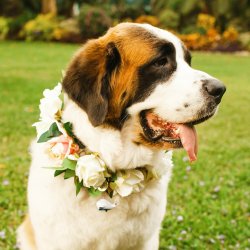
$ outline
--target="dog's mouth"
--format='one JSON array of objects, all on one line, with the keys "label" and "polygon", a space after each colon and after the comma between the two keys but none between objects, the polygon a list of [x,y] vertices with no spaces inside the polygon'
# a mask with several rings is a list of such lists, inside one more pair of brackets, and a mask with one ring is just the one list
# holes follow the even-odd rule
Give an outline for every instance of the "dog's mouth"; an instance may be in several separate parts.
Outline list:
[{"label": "dog's mouth", "polygon": [[172,123],[165,120],[161,118],[150,110],[145,110],[140,113],[140,121],[144,136],[148,141],[155,143],[168,144],[168,148],[181,148],[183,147],[186,151],[189,157],[190,161],[195,161],[197,158],[198,145],[197,138],[197,134],[194,125],[202,122],[206,120],[213,115],[208,115],[196,120],[186,123]]}]

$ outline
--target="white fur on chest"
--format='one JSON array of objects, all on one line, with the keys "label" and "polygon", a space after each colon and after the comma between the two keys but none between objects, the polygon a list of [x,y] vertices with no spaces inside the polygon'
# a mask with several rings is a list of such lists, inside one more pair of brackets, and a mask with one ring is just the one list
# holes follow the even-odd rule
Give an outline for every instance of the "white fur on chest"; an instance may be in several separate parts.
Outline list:
[{"label": "white fur on chest", "polygon": [[136,147],[131,143],[129,143],[129,134],[127,140],[122,140],[120,133],[114,130],[109,131],[101,128],[94,128],[90,125],[84,112],[76,107],[75,103],[70,103],[65,109],[63,120],[73,122],[74,131],[79,139],[83,141],[88,148],[94,152],[98,152],[106,163],[114,169],[125,168],[133,168],[137,166],[142,166],[149,163],[165,175],[159,180],[152,181],[144,190],[137,194],[133,194],[128,197],[118,199],[118,206],[114,209],[108,212],[98,211],[96,207],[96,201],[102,197],[95,198],[91,197],[83,190],[76,198],[73,179],[64,180],[61,176],[53,177],[54,170],[42,168],[55,165],[54,160],[50,159],[45,151],[46,144],[40,144],[34,143],[32,146],[32,153],[33,159],[30,172],[28,192],[29,207],[29,211],[37,243],[41,250],[64,250],[69,249],[73,250],[92,249],[98,250],[115,249],[150,249],[150,245],[146,246],[151,237],[155,236],[157,241],[160,225],[165,213],[167,185],[169,181],[171,173],[171,168],[165,163],[164,152],[155,152],[144,147]]}]

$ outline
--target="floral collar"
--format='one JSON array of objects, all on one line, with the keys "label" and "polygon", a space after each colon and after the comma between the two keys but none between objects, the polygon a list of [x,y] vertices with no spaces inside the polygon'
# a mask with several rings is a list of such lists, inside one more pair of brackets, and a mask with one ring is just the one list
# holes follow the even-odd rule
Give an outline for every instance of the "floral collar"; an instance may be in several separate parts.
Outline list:
[{"label": "floral collar", "polygon": [[[145,166],[134,169],[119,170],[113,173],[102,159],[98,153],[89,151],[76,137],[73,132],[73,125],[69,122],[62,121],[63,105],[62,85],[59,82],[58,85],[52,90],[47,89],[43,91],[44,98],[41,99],[39,107],[40,111],[40,120],[32,125],[36,127],[37,133],[38,143],[47,143],[47,152],[50,158],[56,159],[57,165],[48,168],[54,170],[54,177],[64,174],[64,179],[73,178],[76,188],[76,196],[83,187],[91,196],[97,196],[105,193],[111,198],[114,196],[118,196],[125,197],[140,191],[145,188],[145,185],[151,181],[161,178],[151,166]],[[98,209],[106,211],[115,207],[117,205],[105,199],[99,199],[96,205]],[[171,154],[167,153],[166,155],[170,165],[172,165]]]}]

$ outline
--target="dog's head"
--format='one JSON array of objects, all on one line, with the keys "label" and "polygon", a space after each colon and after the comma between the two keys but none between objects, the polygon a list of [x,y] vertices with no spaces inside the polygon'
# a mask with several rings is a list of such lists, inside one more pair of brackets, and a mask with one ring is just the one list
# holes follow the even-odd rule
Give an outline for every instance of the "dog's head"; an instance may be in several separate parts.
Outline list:
[{"label": "dog's head", "polygon": [[103,37],[87,42],[74,58],[67,71],[63,83],[63,88],[72,100],[87,113],[89,120],[93,126],[111,126],[118,130],[131,129],[131,140],[138,145],[142,144],[148,147],[165,149],[183,147],[188,151],[190,158],[195,159],[196,143],[196,134],[193,126],[209,118],[214,115],[226,88],[220,81],[205,73],[191,68],[191,56],[189,52],[177,37],[166,31],[144,24],[123,23],[109,30]]}]

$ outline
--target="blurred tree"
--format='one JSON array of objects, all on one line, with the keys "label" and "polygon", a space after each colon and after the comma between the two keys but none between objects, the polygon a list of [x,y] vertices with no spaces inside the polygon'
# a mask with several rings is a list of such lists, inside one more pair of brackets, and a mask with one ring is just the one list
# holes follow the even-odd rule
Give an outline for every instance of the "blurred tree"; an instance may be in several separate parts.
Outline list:
[{"label": "blurred tree", "polygon": [[57,7],[56,0],[42,0],[42,13],[45,14],[50,13],[57,14]]}]

